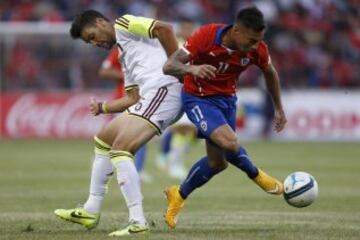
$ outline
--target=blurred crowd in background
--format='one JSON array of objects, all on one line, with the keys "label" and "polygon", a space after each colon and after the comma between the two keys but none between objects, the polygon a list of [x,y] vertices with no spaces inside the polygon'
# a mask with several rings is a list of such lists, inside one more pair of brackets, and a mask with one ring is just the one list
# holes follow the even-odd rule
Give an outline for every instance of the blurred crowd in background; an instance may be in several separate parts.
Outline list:
[{"label": "blurred crowd in background", "polygon": [[[269,46],[272,60],[278,71],[284,88],[349,88],[360,87],[360,0],[279,0],[257,1],[225,0],[92,0],[53,0],[1,0],[0,5],[0,22],[62,22],[71,21],[74,15],[86,9],[97,9],[110,19],[114,19],[123,14],[130,14],[146,16],[172,22],[176,25],[183,19],[190,19],[196,25],[217,22],[230,24],[240,8],[251,5],[257,5],[263,12],[268,24],[268,28],[265,39]],[[106,54],[105,50],[95,50],[79,42],[73,42],[67,34],[59,35],[52,35],[18,34],[14,36],[5,36],[0,34],[0,42],[2,90],[35,89],[85,89],[111,86],[112,83],[107,83],[98,79],[97,70]],[[238,83],[242,86],[257,86],[262,76],[256,68],[250,68]]]}]

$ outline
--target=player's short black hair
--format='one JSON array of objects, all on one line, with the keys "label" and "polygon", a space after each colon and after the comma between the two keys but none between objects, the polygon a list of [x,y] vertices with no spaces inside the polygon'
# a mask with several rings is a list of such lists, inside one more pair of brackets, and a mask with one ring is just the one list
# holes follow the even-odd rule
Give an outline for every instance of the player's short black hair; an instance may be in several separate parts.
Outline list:
[{"label": "player's short black hair", "polygon": [[239,23],[243,24],[245,27],[257,32],[264,30],[266,26],[262,12],[256,7],[246,7],[248,8],[241,9],[238,13],[236,18],[236,22]]},{"label": "player's short black hair", "polygon": [[75,16],[70,29],[70,34],[73,39],[75,39],[80,38],[83,28],[88,25],[94,23],[97,18],[102,18],[107,21],[109,21],[103,14],[95,10],[87,10],[83,12],[82,13]]}]

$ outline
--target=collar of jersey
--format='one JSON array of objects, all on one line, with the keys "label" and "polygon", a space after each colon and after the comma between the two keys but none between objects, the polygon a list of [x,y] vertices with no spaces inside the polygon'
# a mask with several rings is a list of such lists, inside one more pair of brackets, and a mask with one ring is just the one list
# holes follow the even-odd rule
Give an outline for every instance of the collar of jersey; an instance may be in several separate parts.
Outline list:
[{"label": "collar of jersey", "polygon": [[222,27],[217,30],[215,40],[215,44],[219,46],[221,46],[222,42],[222,36],[224,32],[233,26],[234,25],[226,25]]}]

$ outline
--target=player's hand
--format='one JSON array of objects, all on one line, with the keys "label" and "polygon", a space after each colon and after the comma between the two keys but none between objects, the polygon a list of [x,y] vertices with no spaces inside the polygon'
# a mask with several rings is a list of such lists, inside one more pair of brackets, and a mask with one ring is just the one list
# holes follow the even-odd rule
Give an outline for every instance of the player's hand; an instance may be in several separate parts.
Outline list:
[{"label": "player's hand", "polygon": [[95,116],[99,115],[100,111],[99,110],[99,105],[98,101],[94,98],[91,98],[90,102],[89,107],[90,112]]},{"label": "player's hand", "polygon": [[216,74],[216,69],[214,66],[210,65],[203,64],[205,65],[191,65],[191,68],[190,73],[194,76],[200,78],[206,79],[215,78]]},{"label": "player's hand", "polygon": [[284,111],[281,109],[275,109],[274,120],[274,128],[276,132],[279,132],[283,130],[287,122],[287,120]]}]

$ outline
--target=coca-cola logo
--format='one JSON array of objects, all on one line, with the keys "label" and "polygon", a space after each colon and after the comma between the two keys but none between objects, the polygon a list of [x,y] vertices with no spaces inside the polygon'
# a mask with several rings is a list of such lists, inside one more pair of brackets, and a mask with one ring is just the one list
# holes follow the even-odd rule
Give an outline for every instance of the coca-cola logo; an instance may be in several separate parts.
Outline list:
[{"label": "coca-cola logo", "polygon": [[286,130],[292,132],[298,136],[311,136],[315,134],[317,136],[329,137],[342,136],[351,136],[356,135],[356,130],[359,129],[360,131],[360,114],[358,114],[354,111],[340,112],[336,112],[328,110],[323,109],[316,112],[308,111],[304,109],[300,109],[289,116],[288,122]]},{"label": "coca-cola logo", "polygon": [[52,97],[48,95],[27,94],[22,96],[11,106],[6,119],[6,129],[10,137],[58,137],[62,138],[73,137],[90,137],[97,133],[104,124],[109,121],[109,115],[102,115],[97,117],[93,117],[88,110],[89,95],[83,94],[68,96]]}]

